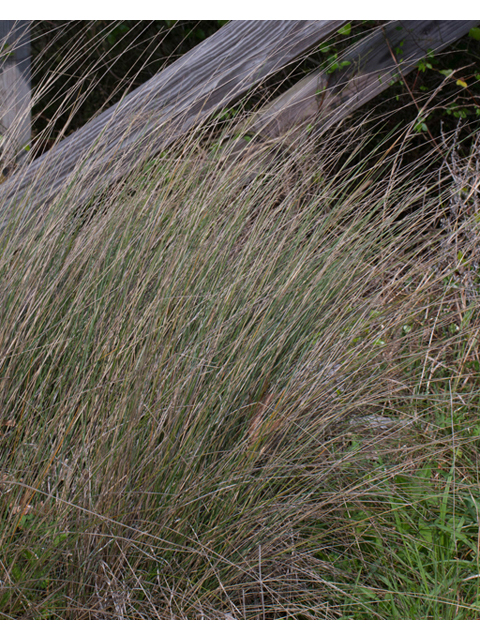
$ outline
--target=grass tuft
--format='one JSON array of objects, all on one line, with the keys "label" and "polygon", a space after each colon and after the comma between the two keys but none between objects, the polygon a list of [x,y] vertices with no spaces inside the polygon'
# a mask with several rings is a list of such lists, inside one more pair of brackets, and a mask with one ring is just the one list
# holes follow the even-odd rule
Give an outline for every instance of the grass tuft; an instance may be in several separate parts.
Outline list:
[{"label": "grass tuft", "polygon": [[[94,201],[78,204],[83,186],[93,178],[79,170],[47,210],[22,230],[22,205],[9,211],[0,254],[0,572],[1,618],[101,619],[476,619],[480,613],[478,516],[479,360],[478,355],[477,190],[464,191],[478,160],[478,138],[466,159],[459,158],[453,141],[443,140],[445,159],[439,171],[433,151],[407,167],[400,159],[416,141],[410,122],[356,160],[373,133],[364,122],[353,121],[298,149],[281,143],[273,148],[252,140],[253,153],[234,159],[213,145],[211,123],[193,130],[159,158],[146,157],[141,167],[112,188],[100,188]],[[246,114],[238,113],[223,134]]]}]

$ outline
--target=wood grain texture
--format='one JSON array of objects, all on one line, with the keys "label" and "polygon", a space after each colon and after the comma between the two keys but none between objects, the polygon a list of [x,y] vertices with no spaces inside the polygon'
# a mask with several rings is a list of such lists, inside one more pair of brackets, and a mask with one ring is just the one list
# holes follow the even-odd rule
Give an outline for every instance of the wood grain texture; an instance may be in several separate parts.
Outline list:
[{"label": "wood grain texture", "polygon": [[212,113],[227,106],[243,95],[251,88],[311,48],[341,26],[346,21],[233,21],[178,60],[35,161],[20,175],[15,175],[0,187],[0,213],[4,227],[13,200],[22,204],[24,220],[28,220],[42,205],[52,201],[75,174],[81,177],[82,187],[78,194],[79,199],[87,199],[98,189],[113,183],[134,168],[136,164],[159,152],[190,128],[202,122]]},{"label": "wood grain texture", "polygon": [[[247,126],[250,131],[258,133],[265,138],[274,138],[291,133],[291,140],[302,140],[298,136],[298,129],[314,122],[316,131],[324,131],[347,116],[387,88],[390,82],[399,78],[399,68],[404,75],[414,68],[419,60],[426,57],[429,50],[440,51],[464,35],[480,21],[394,21],[361,40],[358,44],[339,57],[338,62],[349,61],[349,65],[331,75],[319,70],[308,75],[251,119]],[[392,57],[393,51],[396,61]]]},{"label": "wood grain texture", "polygon": [[30,25],[29,21],[0,20],[0,133],[2,137],[2,165],[10,163],[21,149],[30,142],[31,132],[30,97]]}]

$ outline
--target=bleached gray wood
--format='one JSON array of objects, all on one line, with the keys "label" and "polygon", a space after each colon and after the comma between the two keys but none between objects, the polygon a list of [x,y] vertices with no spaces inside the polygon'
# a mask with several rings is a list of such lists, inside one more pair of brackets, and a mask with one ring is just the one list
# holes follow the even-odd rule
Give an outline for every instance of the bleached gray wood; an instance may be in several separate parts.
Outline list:
[{"label": "bleached gray wood", "polygon": [[0,130],[3,161],[7,163],[11,161],[29,144],[31,136],[30,90],[30,22],[24,20],[16,21],[0,20]]},{"label": "bleached gray wood", "polygon": [[351,64],[329,75],[321,70],[311,73],[254,116],[246,126],[250,131],[258,133],[265,138],[274,138],[291,133],[291,139],[298,138],[299,129],[315,122],[315,131],[320,132],[340,121],[387,88],[391,82],[399,78],[398,68],[392,56],[393,51],[402,74],[406,74],[415,67],[419,60],[426,57],[429,50],[439,52],[463,36],[473,27],[479,25],[480,21],[394,21],[375,31],[339,57],[338,62],[347,61]]},{"label": "bleached gray wood", "polygon": [[0,187],[0,210],[5,220],[13,199],[22,203],[26,220],[43,204],[52,200],[73,175],[82,176],[82,188],[78,195],[79,201],[91,196],[95,189],[113,183],[133,168],[139,159],[144,160],[163,149],[191,127],[203,121],[214,112],[223,108],[322,40],[346,21],[233,21],[89,123],[31,164],[25,172],[14,176]]}]

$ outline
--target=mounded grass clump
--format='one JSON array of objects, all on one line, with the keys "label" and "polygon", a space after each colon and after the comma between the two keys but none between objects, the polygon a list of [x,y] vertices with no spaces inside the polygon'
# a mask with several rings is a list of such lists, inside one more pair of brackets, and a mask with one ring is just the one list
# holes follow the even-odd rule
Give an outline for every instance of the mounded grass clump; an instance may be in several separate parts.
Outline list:
[{"label": "mounded grass clump", "polygon": [[[94,202],[79,204],[83,176],[79,172],[42,217],[18,235],[4,231],[0,261],[0,416],[1,432],[0,609],[2,618],[149,619],[183,618],[200,619],[477,618],[480,610],[478,535],[478,306],[476,190],[468,190],[478,148],[473,140],[469,157],[461,161],[452,142],[444,141],[445,163],[439,174],[426,154],[418,164],[398,169],[399,156],[415,141],[410,127],[383,142],[364,160],[354,161],[371,133],[365,123],[333,131],[298,148],[288,147],[273,155],[254,140],[255,156],[226,163],[218,148],[208,153],[208,129],[196,128],[158,159],[148,162],[118,185],[102,190]],[[8,213],[11,229],[20,224],[22,206]]]}]

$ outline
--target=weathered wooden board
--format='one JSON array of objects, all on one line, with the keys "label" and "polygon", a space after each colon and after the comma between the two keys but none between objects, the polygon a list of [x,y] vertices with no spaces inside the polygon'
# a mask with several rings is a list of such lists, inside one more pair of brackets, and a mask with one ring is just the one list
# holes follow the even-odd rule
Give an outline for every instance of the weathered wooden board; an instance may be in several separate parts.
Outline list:
[{"label": "weathered wooden board", "polygon": [[358,44],[339,57],[338,62],[349,61],[349,65],[329,75],[320,70],[308,75],[253,117],[245,127],[265,138],[282,137],[290,131],[293,139],[298,138],[298,128],[315,122],[315,131],[322,131],[340,121],[387,88],[392,80],[398,79],[399,73],[391,52],[396,56],[399,69],[404,75],[414,68],[419,60],[426,57],[429,50],[440,51],[464,35],[480,21],[394,21],[361,40]]},{"label": "weathered wooden board", "polygon": [[30,142],[31,132],[30,97],[30,21],[5,21],[0,21],[0,133],[2,137],[0,141],[1,150],[0,164],[9,162]]},{"label": "weathered wooden board", "polygon": [[43,204],[51,201],[74,174],[82,176],[81,200],[90,197],[93,191],[116,181],[133,168],[140,157],[143,161],[150,155],[159,152],[184,132],[216,111],[228,105],[266,78],[324,39],[333,31],[339,28],[346,21],[233,21],[89,123],[31,164],[25,171],[13,176],[0,189],[0,229],[4,226],[12,200],[21,201],[24,212],[24,219],[28,219]]}]

